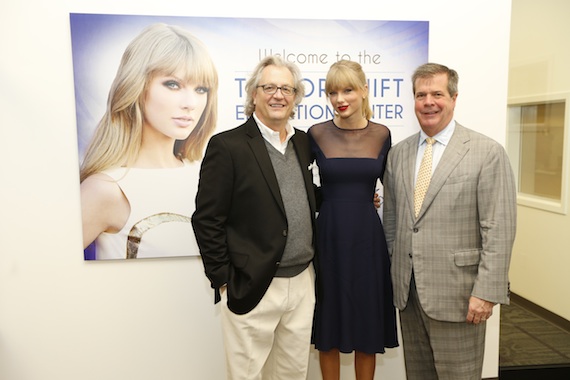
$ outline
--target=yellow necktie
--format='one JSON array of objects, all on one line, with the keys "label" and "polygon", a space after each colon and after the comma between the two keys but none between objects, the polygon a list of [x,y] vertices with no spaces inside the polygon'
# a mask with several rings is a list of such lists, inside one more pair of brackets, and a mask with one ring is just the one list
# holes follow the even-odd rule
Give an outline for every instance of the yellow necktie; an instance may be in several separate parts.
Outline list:
[{"label": "yellow necktie", "polygon": [[429,137],[425,139],[427,143],[420,166],[416,182],[414,193],[414,206],[415,216],[417,217],[421,208],[425,195],[429,186],[432,172],[432,147],[436,140],[430,137]]}]

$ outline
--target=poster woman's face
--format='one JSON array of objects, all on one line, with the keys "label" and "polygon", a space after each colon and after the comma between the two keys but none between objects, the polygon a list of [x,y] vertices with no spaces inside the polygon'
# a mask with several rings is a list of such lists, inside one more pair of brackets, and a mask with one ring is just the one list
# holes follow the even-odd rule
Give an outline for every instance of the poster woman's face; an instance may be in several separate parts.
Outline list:
[{"label": "poster woman's face", "polygon": [[171,139],[180,140],[186,139],[197,125],[207,104],[209,88],[197,83],[183,81],[183,74],[179,71],[171,75],[157,75],[150,82],[145,98],[143,134],[159,134]]}]

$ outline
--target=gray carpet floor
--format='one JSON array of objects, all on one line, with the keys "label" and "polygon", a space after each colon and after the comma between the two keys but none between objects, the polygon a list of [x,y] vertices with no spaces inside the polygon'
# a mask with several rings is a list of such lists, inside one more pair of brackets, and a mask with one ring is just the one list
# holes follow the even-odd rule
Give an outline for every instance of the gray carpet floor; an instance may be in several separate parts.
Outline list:
[{"label": "gray carpet floor", "polygon": [[499,367],[532,366],[565,365],[570,366],[570,332],[563,329],[514,302],[510,304],[501,306],[500,338],[499,353]]}]

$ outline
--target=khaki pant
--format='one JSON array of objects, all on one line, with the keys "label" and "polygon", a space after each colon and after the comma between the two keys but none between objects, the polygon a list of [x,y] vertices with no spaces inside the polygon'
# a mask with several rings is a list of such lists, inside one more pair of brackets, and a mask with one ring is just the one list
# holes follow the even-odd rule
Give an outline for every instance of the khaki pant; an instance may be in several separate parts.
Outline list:
[{"label": "khaki pant", "polygon": [[226,355],[227,380],[306,380],[308,367],[313,316],[315,303],[314,274],[313,266],[311,264],[305,271],[292,278],[274,278],[262,300],[252,311],[243,315],[236,315],[227,308],[226,291],[222,296],[221,316],[223,337]]}]

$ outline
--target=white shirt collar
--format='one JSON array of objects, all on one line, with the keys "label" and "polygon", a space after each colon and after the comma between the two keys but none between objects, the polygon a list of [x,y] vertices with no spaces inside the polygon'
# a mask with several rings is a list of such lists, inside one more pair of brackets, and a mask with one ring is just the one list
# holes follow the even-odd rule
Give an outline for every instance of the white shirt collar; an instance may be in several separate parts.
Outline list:
[{"label": "white shirt collar", "polygon": [[263,123],[259,120],[254,111],[253,117],[257,124],[263,138],[279,151],[284,154],[288,142],[295,133],[294,128],[288,122],[286,125],[286,129],[287,135],[285,140],[281,143],[280,137],[280,133],[268,127]]},{"label": "white shirt collar", "polygon": [[[453,134],[456,124],[453,118],[451,121],[444,129],[434,136],[432,136],[436,141],[445,146],[448,144]],[[428,136],[424,131],[420,129],[420,137],[418,143],[420,147],[425,141]]]}]

